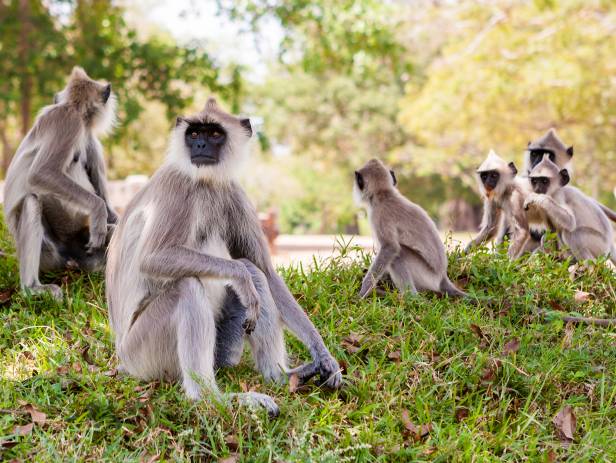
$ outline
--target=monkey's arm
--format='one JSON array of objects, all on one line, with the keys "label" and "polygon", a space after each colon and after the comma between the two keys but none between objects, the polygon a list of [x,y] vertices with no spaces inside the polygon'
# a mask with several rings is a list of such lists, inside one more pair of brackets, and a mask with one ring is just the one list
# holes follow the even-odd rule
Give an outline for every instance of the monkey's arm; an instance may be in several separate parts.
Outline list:
[{"label": "monkey's arm", "polygon": [[596,201],[597,204],[600,208],[610,220],[616,222],[616,212],[612,210],[606,206]]},{"label": "monkey's arm", "polygon": [[524,208],[526,211],[530,207],[536,207],[544,211],[551,223],[559,230],[563,230],[571,232],[575,230],[576,226],[575,216],[568,210],[559,205],[552,197],[542,194],[535,194],[533,193],[528,196],[524,204]]},{"label": "monkey's arm", "polygon": [[502,220],[502,209],[492,202],[486,200],[484,203],[484,210],[482,222],[482,227],[479,233],[465,248],[465,252],[467,252],[472,248],[481,244],[493,238],[497,231],[501,220]]},{"label": "monkey's arm", "polygon": [[362,299],[372,292],[383,275],[395,258],[400,252],[400,246],[397,242],[392,240],[391,242],[387,242],[382,245],[377,255],[373,261],[366,275],[363,280],[359,295]]},{"label": "monkey's arm", "polygon": [[87,165],[86,169],[88,176],[97,195],[102,198],[106,205],[108,217],[107,218],[107,222],[111,224],[117,223],[118,217],[116,213],[111,206],[108,199],[105,169],[101,145],[93,136],[89,141],[86,151],[87,157]]},{"label": "monkey's arm", "polygon": [[241,302],[247,309],[247,316],[244,326],[247,333],[253,332],[259,313],[259,297],[249,272],[245,265],[236,260],[221,258],[201,253],[181,245],[177,245],[152,252],[143,259],[140,269],[143,273],[156,278],[167,278],[175,280],[190,277],[202,278],[207,277],[233,280],[235,289]]},{"label": "monkey's arm", "polygon": [[83,125],[78,115],[74,114],[70,111],[59,108],[42,117],[37,128],[38,136],[43,139],[41,146],[30,168],[27,181],[35,192],[46,193],[67,201],[87,212],[90,216],[90,240],[87,246],[90,250],[100,248],[104,243],[107,232],[107,215],[106,204],[102,199],[86,190],[65,174],[64,169],[71,160],[75,149],[83,136]]}]

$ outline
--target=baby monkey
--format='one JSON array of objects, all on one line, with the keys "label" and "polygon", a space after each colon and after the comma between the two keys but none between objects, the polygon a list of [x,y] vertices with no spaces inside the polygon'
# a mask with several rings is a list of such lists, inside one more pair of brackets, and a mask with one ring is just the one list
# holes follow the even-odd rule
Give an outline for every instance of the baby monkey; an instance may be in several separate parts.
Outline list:
[{"label": "baby monkey", "polygon": [[454,296],[467,296],[464,292],[458,289],[447,277],[447,256],[435,224],[424,210],[401,195],[396,187],[396,178],[394,172],[389,170],[378,159],[373,159],[355,173],[354,196],[359,205],[366,208],[373,231],[373,237],[377,245],[378,252],[363,280],[359,296],[364,298],[374,290],[379,280],[388,272],[398,290],[410,292],[414,294],[418,291],[427,290]]},{"label": "baby monkey", "polygon": [[524,206],[530,224],[540,224],[556,231],[560,242],[567,247],[576,259],[594,259],[607,254],[616,265],[616,251],[613,238],[613,230],[606,215],[597,202],[577,189],[568,185],[570,179],[568,169],[561,169],[545,155],[542,161],[535,166],[530,173],[529,179],[533,192],[527,196]]}]

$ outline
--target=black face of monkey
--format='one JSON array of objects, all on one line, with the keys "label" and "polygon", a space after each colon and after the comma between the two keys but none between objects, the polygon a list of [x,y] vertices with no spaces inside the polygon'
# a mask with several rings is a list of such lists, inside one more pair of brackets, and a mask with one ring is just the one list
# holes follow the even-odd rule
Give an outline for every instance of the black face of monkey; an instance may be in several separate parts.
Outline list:
[{"label": "black face of monkey", "polygon": [[547,149],[531,149],[530,152],[530,157],[531,169],[533,168],[542,161],[543,157],[547,154],[551,162],[556,162],[555,152],[551,150]]},{"label": "black face of monkey", "polygon": [[191,161],[195,165],[199,166],[216,164],[220,161],[221,153],[221,149],[225,144],[227,137],[226,132],[220,124],[214,123],[190,123],[185,132],[185,142],[190,151]]},{"label": "black face of monkey", "polygon": [[550,179],[547,177],[533,177],[529,180],[531,180],[531,184],[534,192],[538,194],[546,194],[549,188],[550,184]]},{"label": "black face of monkey", "polygon": [[500,177],[500,173],[494,169],[489,171],[483,171],[479,173],[480,178],[482,183],[487,191],[491,191],[495,189],[498,184]]}]

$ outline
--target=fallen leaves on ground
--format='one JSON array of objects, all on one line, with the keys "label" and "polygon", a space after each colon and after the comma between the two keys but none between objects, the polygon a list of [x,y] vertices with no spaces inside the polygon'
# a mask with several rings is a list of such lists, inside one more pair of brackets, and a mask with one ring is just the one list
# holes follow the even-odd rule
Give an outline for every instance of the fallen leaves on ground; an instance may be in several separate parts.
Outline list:
[{"label": "fallen leaves on ground", "polygon": [[572,406],[566,405],[553,419],[552,421],[556,428],[557,434],[561,441],[569,443],[573,441],[576,424],[576,418]]},{"label": "fallen leaves on ground", "polygon": [[219,463],[235,463],[239,461],[239,455],[234,453],[232,454],[231,454],[227,457],[219,459],[218,462]]},{"label": "fallen leaves on ground", "polygon": [[576,290],[574,295],[574,299],[576,303],[580,304],[586,302],[590,300],[591,294],[588,292],[583,291],[579,290]]},{"label": "fallen leaves on ground", "polygon": [[345,337],[341,342],[342,347],[350,354],[354,354],[360,351],[362,347],[363,340],[364,340],[362,336],[356,333],[350,333],[349,336]]},{"label": "fallen leaves on ground", "polygon": [[33,423],[41,425],[45,424],[46,422],[47,415],[39,410],[32,404],[26,404],[23,406],[23,410],[30,414]]},{"label": "fallen leaves on ground", "polygon": [[295,373],[294,373],[289,376],[289,392],[294,394],[297,390],[299,386],[299,376]]},{"label": "fallen leaves on ground", "polygon": [[513,339],[507,342],[504,346],[503,351],[503,355],[508,355],[514,353],[518,351],[520,346],[520,342],[519,338],[513,338]]},{"label": "fallen leaves on ground", "polygon": [[400,363],[401,358],[401,354],[400,350],[395,350],[397,351],[390,352],[388,355],[388,359],[394,362],[395,363]]},{"label": "fallen leaves on ground", "polygon": [[415,425],[410,419],[408,410],[404,409],[401,414],[402,423],[405,429],[404,433],[408,436],[412,438],[416,441],[428,435],[432,431],[433,427],[432,423],[420,425]]},{"label": "fallen leaves on ground", "polygon": [[469,416],[469,412],[468,408],[464,407],[460,407],[455,410],[455,418],[456,422],[460,422],[467,418]]},{"label": "fallen leaves on ground", "polygon": [[28,423],[28,424],[21,426],[15,426],[14,430],[14,434],[24,436],[22,435],[27,435],[31,433],[33,429],[34,425],[34,423]]}]

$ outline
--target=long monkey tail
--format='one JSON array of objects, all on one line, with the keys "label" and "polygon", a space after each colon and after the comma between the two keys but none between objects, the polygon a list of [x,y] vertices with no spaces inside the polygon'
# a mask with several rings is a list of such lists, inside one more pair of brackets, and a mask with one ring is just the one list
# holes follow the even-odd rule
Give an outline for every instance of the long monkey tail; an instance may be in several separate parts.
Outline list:
[{"label": "long monkey tail", "polygon": [[602,204],[597,202],[597,203],[601,209],[606,215],[610,220],[616,222],[616,212],[614,211]]},{"label": "long monkey tail", "polygon": [[449,296],[460,297],[468,297],[468,294],[464,292],[458,288],[451,282],[446,275],[441,282],[440,287],[441,292]]}]

